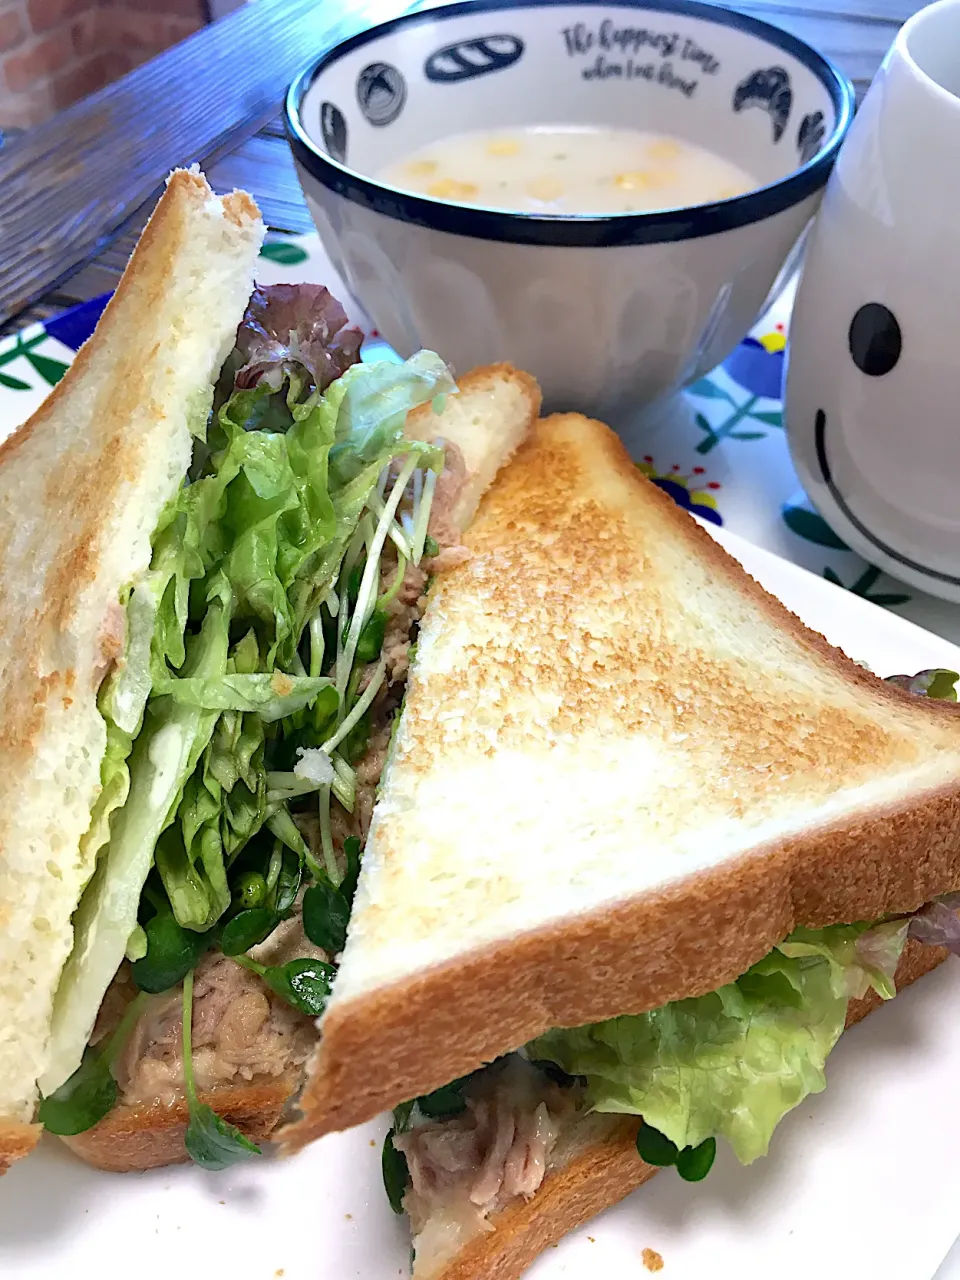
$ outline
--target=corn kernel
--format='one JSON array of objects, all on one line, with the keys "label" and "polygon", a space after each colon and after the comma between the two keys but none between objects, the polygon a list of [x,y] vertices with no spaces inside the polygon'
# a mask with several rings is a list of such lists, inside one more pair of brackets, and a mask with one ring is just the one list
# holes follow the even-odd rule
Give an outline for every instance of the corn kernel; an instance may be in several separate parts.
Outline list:
[{"label": "corn kernel", "polygon": [[521,149],[519,140],[508,138],[494,139],[487,144],[486,151],[489,156],[504,156],[506,157],[518,155]]},{"label": "corn kernel", "polygon": [[405,170],[407,174],[414,177],[424,177],[429,176],[436,172],[439,163],[435,160],[422,159],[406,163]]},{"label": "corn kernel", "polygon": [[614,184],[622,190],[631,191],[645,189],[654,189],[664,187],[675,181],[675,175],[673,171],[659,171],[645,170],[643,171],[631,171],[614,175]]},{"label": "corn kernel", "polygon": [[439,198],[458,201],[467,201],[472,199],[479,193],[476,184],[465,182],[450,178],[444,178],[430,184],[427,189],[427,194]]},{"label": "corn kernel", "polygon": [[641,189],[648,185],[649,174],[644,171],[629,171],[616,174],[613,179],[614,185],[622,190],[629,191]]},{"label": "corn kernel", "polygon": [[540,177],[530,181],[526,188],[527,194],[533,198],[545,202],[550,202],[559,199],[564,193],[563,184],[554,178],[546,177]]},{"label": "corn kernel", "polygon": [[676,141],[664,139],[651,143],[647,148],[647,155],[651,160],[662,161],[675,159],[680,155],[681,147]]}]

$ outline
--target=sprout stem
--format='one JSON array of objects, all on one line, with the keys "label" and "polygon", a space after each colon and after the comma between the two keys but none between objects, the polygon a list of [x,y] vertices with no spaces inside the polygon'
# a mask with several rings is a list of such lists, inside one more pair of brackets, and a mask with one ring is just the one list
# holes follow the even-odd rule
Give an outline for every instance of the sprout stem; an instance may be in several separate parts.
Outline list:
[{"label": "sprout stem", "polygon": [[380,557],[389,525],[393,519],[409,480],[417,465],[417,454],[411,453],[407,458],[396,480],[372,539],[368,545],[367,556],[357,601],[344,648],[337,665],[337,691],[341,698],[340,715],[344,709],[344,695],[352,670],[357,646],[361,632],[375,603]]},{"label": "sprout stem", "polygon": [[309,623],[310,635],[310,676],[315,677],[321,674],[324,651],[324,639],[321,614],[319,608],[314,614]]},{"label": "sprout stem", "polygon": [[321,749],[329,755],[340,743],[361,718],[372,703],[384,680],[386,669],[386,660],[381,658],[369,683],[353,707],[334,734],[321,745]]},{"label": "sprout stem", "polygon": [[415,512],[413,543],[413,555],[414,563],[418,565],[422,558],[437,481],[437,474],[430,469],[425,476],[422,498]]},{"label": "sprout stem", "polygon": [[183,1009],[182,1020],[183,1064],[185,1088],[188,1101],[193,1104],[196,1100],[196,1093],[192,1057],[192,1025],[194,972],[191,968],[183,979]]},{"label": "sprout stem", "polygon": [[340,870],[337,864],[332,838],[330,815],[330,785],[319,788],[319,817],[322,853],[326,871],[331,883],[335,886],[339,885],[341,878]]}]

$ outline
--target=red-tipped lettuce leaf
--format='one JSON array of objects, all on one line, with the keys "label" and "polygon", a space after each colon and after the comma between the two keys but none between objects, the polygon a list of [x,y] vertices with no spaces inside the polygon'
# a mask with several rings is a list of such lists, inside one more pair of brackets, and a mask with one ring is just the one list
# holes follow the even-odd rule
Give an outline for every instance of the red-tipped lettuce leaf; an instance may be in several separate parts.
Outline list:
[{"label": "red-tipped lettuce leaf", "polygon": [[[926,945],[947,947],[954,955],[960,955],[960,919],[955,908],[948,905],[946,900],[939,900],[928,903],[911,917],[909,924],[909,937]],[[955,899],[957,895],[947,895],[947,899]]]},{"label": "red-tipped lettuce leaf", "polygon": [[313,386],[321,392],[358,361],[362,335],[358,329],[346,329],[347,316],[343,308],[324,286],[313,284],[278,284],[255,288],[236,339],[236,351],[243,362],[234,382],[238,389],[248,389],[263,383],[278,391],[290,375],[303,379],[304,371]]}]

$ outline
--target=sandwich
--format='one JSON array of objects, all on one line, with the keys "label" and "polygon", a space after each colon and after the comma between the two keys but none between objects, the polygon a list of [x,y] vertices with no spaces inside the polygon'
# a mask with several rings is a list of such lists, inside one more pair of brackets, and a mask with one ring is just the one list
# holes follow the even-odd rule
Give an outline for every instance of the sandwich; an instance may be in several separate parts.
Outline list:
[{"label": "sandwich", "polygon": [[960,939],[960,722],[953,671],[882,680],[830,646],[760,588],[716,542],[637,471],[612,431],[579,415],[556,415],[540,422],[485,496],[464,541],[472,555],[437,583],[421,630],[390,764],[371,823],[350,924],[295,1117],[278,1135],[287,1149],[393,1108],[393,1125],[382,1152],[389,1200],[412,1219],[415,1280],[513,1280],[544,1247],[666,1166],[692,1182],[707,1176],[720,1140],[745,1163],[765,1154],[781,1116],[825,1085],[825,1062],[844,1027],[941,962]]},{"label": "sandwich", "polygon": [[459,538],[484,490],[539,412],[537,384],[506,366],[474,371],[457,384],[438,356],[422,351],[405,362],[365,363],[341,305],[320,285],[254,287],[263,228],[257,209],[243,192],[217,198],[197,170],[174,174],[95,333],[42,408],[0,447],[3,708],[0,718],[0,1171],[31,1150],[44,1127],[102,1169],[140,1169],[190,1158],[214,1170],[255,1155],[300,1085],[343,936],[371,812],[429,583],[468,555]]}]

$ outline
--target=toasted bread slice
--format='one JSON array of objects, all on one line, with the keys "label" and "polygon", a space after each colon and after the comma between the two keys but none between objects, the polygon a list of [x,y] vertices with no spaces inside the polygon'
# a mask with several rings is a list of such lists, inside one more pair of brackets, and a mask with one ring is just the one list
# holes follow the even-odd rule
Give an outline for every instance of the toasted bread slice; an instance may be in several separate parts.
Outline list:
[{"label": "toasted bread slice", "polygon": [[173,175],[96,333],[38,412],[0,447],[0,667],[5,691],[0,716],[0,1074],[0,1164],[24,1152],[28,1141],[11,1123],[30,1121],[44,1064],[54,992],[73,940],[71,917],[93,869],[80,847],[99,788],[106,727],[96,705],[102,674],[124,645],[119,596],[147,567],[157,518],[187,473],[192,443],[191,428],[203,423],[221,363],[229,350],[250,294],[263,228],[256,208],[243,193],[217,199],[199,173],[180,171]]},{"label": "toasted bread slice", "polygon": [[[459,393],[449,397],[439,415],[427,405],[410,415],[405,432],[412,438],[448,440],[457,446],[469,471],[454,517],[461,528],[467,525],[481,496],[502,463],[512,456],[539,416],[540,390],[534,379],[506,364],[476,369],[458,380]],[[187,1116],[184,1101],[172,1106],[154,1105],[119,1106],[94,1128],[65,1141],[78,1156],[97,1168],[120,1172],[144,1169],[182,1162],[188,1158],[183,1145]],[[292,1070],[280,1078],[221,1086],[200,1097],[254,1141],[267,1139],[279,1123],[285,1106],[302,1084],[301,1072]],[[259,957],[265,963],[281,963],[281,957]]]},{"label": "toasted bread slice", "polygon": [[14,1121],[0,1123],[0,1177],[4,1174],[14,1162],[29,1154],[37,1144],[42,1132],[41,1126]]},{"label": "toasted bread slice", "polygon": [[289,1146],[356,1123],[460,1076],[552,1028],[581,1025],[711,991],[741,974],[798,925],[819,926],[910,910],[960,884],[960,707],[908,695],[857,667],[768,595],[687,515],[640,475],[612,431],[575,414],[545,419],[484,499],[466,540],[473,558],[439,580],[424,626],[392,762],[372,824],[348,939],[296,1124],[282,1132]]},{"label": "toasted bread slice", "polygon": [[481,499],[503,465],[511,459],[539,416],[541,401],[540,386],[532,376],[504,363],[474,369],[458,380],[458,394],[447,398],[439,414],[429,405],[421,406],[409,415],[405,429],[408,438],[434,439],[439,436],[456,445],[461,454],[468,474],[450,518],[460,530],[467,530]]},{"label": "toasted bread slice", "polygon": [[461,531],[468,528],[480,501],[501,468],[511,459],[539,416],[541,401],[540,386],[532,376],[505,363],[475,368],[457,380],[458,393],[447,397],[439,412],[428,404],[420,406],[408,415],[405,431],[406,438],[431,440],[439,438],[449,441],[460,450],[467,472],[466,480],[450,517]]},{"label": "toasted bread slice", "polygon": [[[171,1106],[160,1104],[117,1107],[93,1128],[76,1136],[61,1139],[85,1162],[99,1169],[115,1172],[139,1171],[190,1161],[183,1142],[188,1120],[186,1101],[182,1100]],[[199,1093],[200,1101],[213,1107],[219,1115],[256,1143],[268,1139],[278,1124],[288,1100],[300,1085],[299,1073],[291,1072],[278,1078],[257,1080]]]},{"label": "toasted bread slice", "polygon": [[[635,1145],[640,1118],[594,1114],[586,1116],[557,1149],[539,1191],[528,1201],[519,1199],[491,1218],[492,1232],[475,1237],[447,1262],[417,1256],[412,1280],[517,1280],[540,1253],[603,1210],[619,1202],[659,1171],[639,1158]],[[896,981],[898,992],[938,966],[948,956],[945,950],[908,941],[897,970]],[[846,1023],[848,1029],[884,1002],[873,992],[849,1005]]]}]

